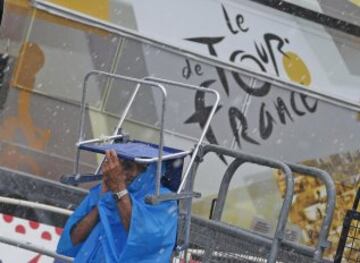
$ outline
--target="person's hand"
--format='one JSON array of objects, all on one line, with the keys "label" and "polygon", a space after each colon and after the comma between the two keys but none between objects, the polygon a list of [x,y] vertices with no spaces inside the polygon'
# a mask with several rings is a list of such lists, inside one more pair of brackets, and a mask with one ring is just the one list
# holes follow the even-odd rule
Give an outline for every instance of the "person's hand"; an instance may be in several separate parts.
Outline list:
[{"label": "person's hand", "polygon": [[122,163],[118,158],[116,152],[113,150],[109,150],[111,151],[106,151],[105,158],[105,159],[102,166],[103,178],[103,185],[104,190],[110,190],[113,192],[117,192],[125,189],[126,187],[126,176],[125,171],[122,165]]}]

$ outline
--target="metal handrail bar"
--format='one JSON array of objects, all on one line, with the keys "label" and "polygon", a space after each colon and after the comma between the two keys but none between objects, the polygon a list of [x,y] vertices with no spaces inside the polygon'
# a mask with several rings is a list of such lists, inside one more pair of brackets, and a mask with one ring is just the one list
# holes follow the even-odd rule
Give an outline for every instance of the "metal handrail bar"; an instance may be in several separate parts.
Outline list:
[{"label": "metal handrail bar", "polygon": [[249,68],[242,67],[234,63],[210,56],[197,53],[186,48],[180,48],[173,44],[163,40],[160,41],[148,36],[136,32],[113,23],[104,21],[71,9],[67,8],[42,0],[32,0],[32,5],[36,8],[40,10],[96,28],[124,37],[144,43],[158,48],[187,58],[192,59],[211,66],[220,67],[230,71],[235,71],[260,80],[265,82],[269,82],[279,87],[287,90],[296,91],[341,107],[356,111],[360,111],[360,105],[356,102],[350,101],[344,98],[340,98],[329,95],[313,89],[309,89],[304,86],[287,81],[278,77],[259,72],[256,72]]},{"label": "metal handrail bar", "polygon": [[[248,240],[252,240],[257,243],[261,244],[269,249],[271,246],[273,241],[270,237],[263,235],[228,224],[224,223],[220,221],[211,220],[207,220],[201,217],[196,215],[192,215],[192,221],[196,224],[204,224],[211,229],[220,229],[224,233],[235,237],[239,236],[243,237]],[[313,256],[315,252],[315,248],[299,244],[288,240],[284,240],[281,245],[281,247],[289,251],[293,251],[300,252],[300,254],[309,257]],[[321,263],[322,262],[331,262],[326,259],[322,259]]]},{"label": "metal handrail bar", "polygon": [[159,83],[166,84],[173,86],[182,87],[188,89],[199,91],[201,91],[205,93],[212,93],[215,97],[215,101],[210,113],[205,124],[199,139],[193,151],[191,159],[188,164],[185,172],[183,176],[183,179],[178,189],[177,193],[179,194],[183,188],[190,172],[193,163],[199,150],[200,146],[202,143],[204,139],[210,125],[210,123],[217,109],[217,107],[220,101],[220,97],[219,93],[215,90],[210,88],[206,88],[199,86],[184,83],[166,79],[154,77],[147,77],[144,79],[151,81]]},{"label": "metal handrail bar", "polygon": [[5,237],[0,236],[0,242],[6,244],[17,247],[21,248],[38,253],[44,255],[57,259],[61,260],[63,262],[73,262],[73,260],[72,258],[61,255],[58,254],[50,250],[33,245],[34,244],[27,243],[13,239]]},{"label": "metal handrail bar", "polygon": [[[207,220],[201,217],[197,215],[192,215],[192,220],[196,223],[202,223],[206,220],[206,225],[212,228],[219,228],[225,233],[231,235],[236,235],[234,236],[240,235],[245,238],[260,243],[269,248],[271,247],[273,241],[272,238],[255,232],[237,227],[220,221],[214,220]],[[294,248],[298,249],[303,254],[307,256],[312,256],[315,250],[314,248],[298,244],[294,242],[284,240],[282,245],[290,250]]]},{"label": "metal handrail bar", "polygon": [[0,167],[0,172],[3,171],[17,177],[21,177],[27,180],[28,181],[37,181],[39,182],[51,184],[68,190],[84,194],[88,193],[87,189],[80,188],[68,185],[60,184],[62,183],[47,178],[33,175],[34,174],[27,173],[23,171],[16,170],[5,167]]},{"label": "metal handrail bar", "polygon": [[315,262],[320,262],[322,258],[324,251],[329,245],[329,241],[327,240],[330,228],[335,210],[336,200],[336,191],[335,184],[332,178],[328,173],[323,170],[317,168],[309,167],[304,165],[298,164],[286,163],[292,171],[306,176],[306,175],[314,177],[322,181],[325,185],[327,196],[327,202],[325,214],[319,234],[319,239],[315,248],[314,257]]},{"label": "metal handrail bar", "polygon": [[[181,152],[170,154],[168,154],[162,158],[163,161],[166,160],[178,158],[181,158],[188,155],[192,153],[192,151],[181,151]],[[150,163],[158,160],[159,159],[158,157],[148,158],[141,158],[138,157],[134,158],[135,161],[141,163]]]},{"label": "metal handrail bar", "polygon": [[[92,70],[86,74],[83,83],[82,97],[81,104],[81,117],[79,127],[79,136],[78,145],[83,141],[85,117],[85,102],[87,87],[88,80],[95,75],[100,75],[105,76],[109,78],[121,80],[125,80],[137,84],[136,93],[138,89],[143,84],[159,89],[161,93],[162,97],[161,115],[160,122],[160,131],[159,148],[159,152],[157,164],[156,177],[156,195],[160,195],[161,166],[162,159],[163,153],[164,136],[163,135],[164,125],[166,106],[166,101],[167,93],[165,88],[160,84],[149,81],[139,79],[131,77],[106,72],[97,70]],[[76,160],[75,163],[74,172],[76,176],[78,176],[78,172],[80,156],[80,150],[77,146]],[[122,116],[117,128],[116,129],[116,133],[120,128],[119,124],[121,125],[126,116],[127,112]],[[132,99],[136,96],[135,91],[132,95]],[[130,107],[129,102],[127,106],[128,111]],[[97,173],[99,169],[98,166]]]},{"label": "metal handrail bar", "polygon": [[102,142],[111,141],[122,138],[125,136],[121,134],[117,135],[106,136],[101,138],[97,138],[83,141],[76,143],[76,147],[77,145],[78,147],[84,145],[89,144]]},{"label": "metal handrail bar", "polygon": [[2,203],[20,206],[36,209],[38,209],[46,211],[60,214],[68,216],[69,216],[74,212],[71,210],[65,209],[50,205],[38,203],[36,202],[28,201],[20,199],[12,198],[1,196],[0,197],[0,203]]},{"label": "metal handrail bar", "polygon": [[286,183],[286,191],[283,203],[280,212],[279,217],[274,236],[274,240],[273,240],[270,253],[268,257],[268,262],[272,263],[277,261],[276,260],[279,248],[284,238],[287,220],[293,198],[294,188],[294,179],[291,170],[285,163],[267,158],[232,150],[216,145],[208,144],[209,145],[204,145],[199,153],[198,159],[201,160],[207,153],[212,152],[236,158],[228,167],[222,179],[218,195],[217,201],[212,218],[213,220],[220,221],[230,183],[236,170],[244,163],[253,163],[268,167],[280,169],[284,172]]}]

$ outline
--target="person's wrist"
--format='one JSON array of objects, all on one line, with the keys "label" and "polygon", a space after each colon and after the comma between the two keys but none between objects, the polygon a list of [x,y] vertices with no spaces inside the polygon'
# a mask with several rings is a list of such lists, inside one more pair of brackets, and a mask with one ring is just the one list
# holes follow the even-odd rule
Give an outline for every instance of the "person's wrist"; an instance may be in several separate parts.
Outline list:
[{"label": "person's wrist", "polygon": [[118,184],[111,189],[113,193],[118,192],[119,192],[126,189],[126,185],[125,182],[122,182]]},{"label": "person's wrist", "polygon": [[124,189],[118,191],[114,191],[112,195],[114,196],[112,197],[116,200],[114,201],[120,201],[124,196],[128,194],[128,192],[126,188],[122,188]]}]

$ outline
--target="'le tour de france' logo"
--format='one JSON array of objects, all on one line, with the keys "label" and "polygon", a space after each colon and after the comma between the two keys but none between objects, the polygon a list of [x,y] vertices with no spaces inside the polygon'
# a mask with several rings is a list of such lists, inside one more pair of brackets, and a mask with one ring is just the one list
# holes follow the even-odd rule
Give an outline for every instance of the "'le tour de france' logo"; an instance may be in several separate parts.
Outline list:
[{"label": "'le tour de france' logo", "polygon": [[[217,111],[227,109],[228,113],[229,126],[235,138],[237,146],[241,148],[242,140],[255,145],[260,145],[262,140],[267,140],[273,132],[274,126],[278,124],[287,125],[288,121],[294,122],[294,116],[300,117],[317,111],[318,101],[305,95],[291,91],[287,98],[278,96],[272,101],[264,99],[260,106],[258,118],[258,127],[251,127],[256,129],[257,133],[248,134],[248,120],[239,107],[232,105],[219,105]],[[241,49],[241,42],[236,44],[237,48],[229,54],[229,61],[236,63],[251,63],[256,65],[262,73],[273,73],[279,77],[284,77],[280,72],[280,65],[288,79],[295,83],[305,86],[310,86],[311,82],[311,74],[303,60],[294,52],[290,51],[285,51],[290,44],[289,40],[273,33],[264,33],[262,39],[254,42],[255,53],[253,54],[245,50]],[[204,80],[199,86],[207,88],[219,83],[228,98],[235,96],[240,94],[230,94],[237,89],[229,89],[229,78],[232,78],[237,86],[251,96],[265,98],[271,89],[271,84],[265,81],[261,86],[254,88],[244,81],[239,73],[233,71],[228,74],[220,67],[216,67],[216,74],[217,78]],[[212,106],[206,106],[204,92],[197,92],[195,96],[195,111],[185,122],[185,124],[197,123],[203,129]],[[247,25],[245,17],[241,14],[231,17],[223,4],[222,11],[228,30],[233,35],[249,34],[251,28]],[[217,51],[221,49],[221,43],[225,40],[226,36],[206,37],[207,36],[185,38],[185,40],[207,47],[208,51],[211,56],[218,57]],[[194,74],[203,78],[204,72],[200,63],[193,64],[186,58],[182,73],[183,78],[188,79]],[[211,126],[205,136],[210,143],[219,144],[214,130]],[[224,157],[219,157],[225,162]],[[278,63],[280,60],[282,64]]]}]

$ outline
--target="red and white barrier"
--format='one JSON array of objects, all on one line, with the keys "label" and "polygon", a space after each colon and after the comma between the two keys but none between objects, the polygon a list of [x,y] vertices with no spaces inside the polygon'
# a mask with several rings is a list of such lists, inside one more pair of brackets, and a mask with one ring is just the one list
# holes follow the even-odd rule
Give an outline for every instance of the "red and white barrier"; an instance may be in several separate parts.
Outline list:
[{"label": "red and white barrier", "polygon": [[[62,228],[60,228],[44,224],[0,213],[0,236],[9,238],[34,245],[55,252],[58,241],[62,232]],[[38,253],[2,243],[0,243],[0,263],[11,262],[41,263],[54,262],[54,259],[50,257],[41,255]]]}]

